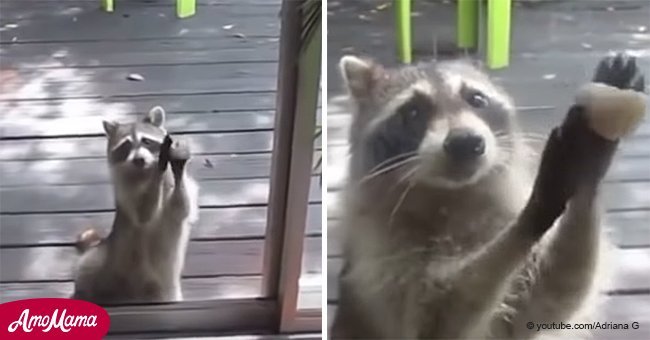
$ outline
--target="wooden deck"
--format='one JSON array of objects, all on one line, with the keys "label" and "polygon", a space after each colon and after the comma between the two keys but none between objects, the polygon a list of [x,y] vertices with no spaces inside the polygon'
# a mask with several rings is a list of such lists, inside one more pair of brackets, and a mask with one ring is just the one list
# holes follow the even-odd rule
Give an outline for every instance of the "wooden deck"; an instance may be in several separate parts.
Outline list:
[{"label": "wooden deck", "polygon": [[[589,77],[599,58],[611,50],[627,50],[639,55],[639,63],[650,75],[650,35],[649,30],[650,2],[634,1],[565,1],[538,3],[515,3],[511,67],[492,72],[496,80],[510,92],[519,109],[521,118],[527,130],[546,134],[563,117],[577,87]],[[618,249],[614,255],[616,273],[613,291],[605,292],[608,296],[600,321],[619,322],[641,322],[638,330],[612,330],[596,332],[597,337],[603,339],[635,338],[650,339],[650,120],[646,120],[634,136],[624,142],[606,181],[605,192],[607,232]],[[381,1],[329,1],[328,8],[328,93],[330,101],[342,90],[337,64],[342,55],[352,53],[369,55],[387,64],[394,64],[396,56],[393,50],[393,8],[380,9]],[[335,310],[338,294],[336,277],[340,269],[339,246],[337,239],[337,194],[345,174],[347,128],[350,117],[330,103],[328,110],[328,303],[329,323]],[[431,59],[433,41],[437,41],[439,57],[454,55],[455,11],[454,1],[414,1],[414,26],[416,59]]]},{"label": "wooden deck", "polygon": [[[190,170],[200,184],[201,222],[192,231],[183,278],[183,291],[187,300],[254,297],[260,294],[262,263],[273,130],[279,33],[279,0],[251,0],[199,1],[197,16],[182,20],[175,18],[175,1],[118,0],[113,14],[100,11],[98,0],[2,0],[0,56],[0,163],[0,302],[33,297],[64,297],[71,293],[73,267],[77,257],[73,244],[78,232],[93,226],[107,233],[112,223],[113,198],[105,160],[105,140],[101,126],[102,119],[130,117],[145,112],[154,105],[162,105],[168,112],[167,127],[174,134],[184,135],[190,141],[194,156]],[[311,189],[300,304],[300,308],[319,308],[321,304],[321,193],[316,176]],[[143,75],[144,81],[126,80],[131,73]]]}]

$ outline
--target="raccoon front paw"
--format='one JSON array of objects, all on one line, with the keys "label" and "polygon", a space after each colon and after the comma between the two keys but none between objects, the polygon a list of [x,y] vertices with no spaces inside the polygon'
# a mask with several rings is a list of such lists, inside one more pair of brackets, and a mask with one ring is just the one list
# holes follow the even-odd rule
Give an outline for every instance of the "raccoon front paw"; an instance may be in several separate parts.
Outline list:
[{"label": "raccoon front paw", "polygon": [[169,161],[172,167],[172,171],[176,179],[182,177],[184,170],[185,166],[191,155],[189,145],[184,141],[178,140],[174,140],[170,148],[169,157]]},{"label": "raccoon front paw", "polygon": [[166,171],[167,167],[168,162],[169,164],[170,158],[170,150],[173,142],[170,136],[166,135],[164,140],[161,146],[159,154],[159,161],[158,166],[160,171],[162,172]]},{"label": "raccoon front paw", "polygon": [[615,141],[626,135],[630,135],[640,123],[645,112],[644,79],[643,72],[638,66],[634,57],[617,54],[616,56],[606,57],[599,64],[595,72],[593,82],[582,87],[576,95],[576,104],[585,108],[586,117],[589,127],[600,136],[609,140]]},{"label": "raccoon front paw", "polygon": [[608,56],[602,59],[597,67],[593,78],[593,82],[602,84],[624,90],[631,90],[639,92],[644,92],[644,74],[636,62],[635,57],[620,53],[613,56]]},{"label": "raccoon front paw", "polygon": [[573,152],[566,148],[565,142],[562,137],[562,132],[559,127],[552,130],[544,148],[538,172],[535,181],[531,197],[525,210],[526,216],[531,220],[528,224],[533,226],[533,230],[536,235],[541,235],[552,226],[555,221],[563,212],[569,199],[575,191],[576,185],[575,177],[576,172],[572,162]]}]

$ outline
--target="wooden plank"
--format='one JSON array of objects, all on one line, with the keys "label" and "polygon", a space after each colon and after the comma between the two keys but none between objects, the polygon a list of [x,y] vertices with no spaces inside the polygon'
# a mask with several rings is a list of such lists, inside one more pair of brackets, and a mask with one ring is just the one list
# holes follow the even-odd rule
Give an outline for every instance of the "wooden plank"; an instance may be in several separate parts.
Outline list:
[{"label": "wooden plank", "polygon": [[147,65],[172,65],[202,63],[209,64],[226,63],[261,62],[277,61],[278,55],[277,38],[259,38],[232,40],[178,39],[165,39],[145,41],[103,41],[68,43],[67,48],[63,50],[58,44],[44,43],[3,45],[0,49],[0,55],[5,66],[12,69],[26,64],[33,68],[85,68]]},{"label": "wooden plank", "polygon": [[[112,113],[104,116],[93,116],[46,118],[39,118],[25,117],[13,119],[2,119],[3,129],[2,138],[35,138],[69,136],[104,135],[102,120],[134,121],[137,117],[125,117]],[[179,114],[171,113],[167,114],[165,125],[169,133],[225,132],[243,130],[264,129],[268,130],[273,128],[273,111],[247,111],[212,113],[189,113]]]},{"label": "wooden plank", "polygon": [[[107,161],[98,158],[90,159],[49,160],[35,161],[17,161],[0,163],[0,176],[2,180],[2,187],[81,184],[94,183],[110,183]],[[235,179],[240,178],[269,177],[271,152],[264,153],[221,155],[210,155],[198,157],[188,164],[188,172],[197,180]],[[68,169],[62,172],[61,168]]]},{"label": "wooden plank", "polygon": [[[89,228],[94,228],[102,235],[108,235],[113,223],[113,212],[104,212],[100,213],[0,215],[0,247],[10,247],[36,245],[73,245],[79,233]],[[248,238],[262,238],[265,234],[267,211],[267,207],[236,207],[232,208],[201,208],[198,224],[191,230],[191,240],[210,240]],[[321,235],[321,226],[322,206],[318,203],[309,204],[306,229],[308,235]]]},{"label": "wooden plank", "polygon": [[275,103],[275,91],[269,91],[261,93],[223,93],[169,94],[154,94],[146,96],[137,96],[94,98],[77,98],[37,100],[13,102],[0,102],[0,108],[4,114],[0,118],[2,122],[25,118],[67,118],[89,116],[125,116],[131,114],[143,114],[156,105],[163,106],[168,113],[217,113],[231,111],[273,110]]},{"label": "wooden plank", "polygon": [[[70,68],[32,70],[24,68],[14,69],[5,69],[4,73],[14,73],[3,84],[3,92],[0,96],[0,100],[14,100],[81,97],[98,97],[160,93],[223,92],[245,92],[270,91],[275,90],[277,66],[275,62],[259,63],[224,64],[205,65],[199,64],[188,65],[156,66],[145,65],[130,67],[110,67],[77,69]],[[145,80],[141,81],[131,81],[126,78],[133,73],[141,74]]]},{"label": "wooden plank", "polygon": [[[104,136],[92,137],[51,139],[21,140],[10,140],[0,141],[0,160],[6,161],[13,160],[67,159],[76,158],[104,158],[106,151],[106,140]],[[190,145],[193,155],[218,154],[233,154],[243,152],[252,153],[267,152],[271,150],[272,144],[272,132],[268,131],[258,132],[224,133],[211,133],[187,135],[183,136]]]},{"label": "wooden plank", "polygon": [[[50,160],[32,161],[13,161],[0,164],[0,176],[3,180],[1,187],[16,187],[50,185],[65,185],[95,183],[110,183],[108,166],[106,160],[97,158],[89,159]],[[210,155],[198,156],[188,164],[188,171],[197,181],[208,180],[269,177],[271,152],[262,153],[219,155]],[[320,157],[321,151],[316,151],[314,157]],[[69,171],[58,171],[63,167]]]},{"label": "wooden plank", "polygon": [[[223,276],[234,275],[259,275],[261,271],[262,257],[264,244],[264,240],[248,240],[236,241],[221,241],[190,242],[188,249],[183,276],[188,277]],[[27,248],[10,248],[0,249],[0,283],[15,283],[19,281],[71,280],[78,257],[77,252],[74,247],[31,247]],[[304,259],[303,264],[305,272],[320,273],[321,269],[321,237],[308,237],[305,242]]]},{"label": "wooden plank", "polygon": [[[50,212],[73,212],[110,210],[114,209],[113,188],[108,184],[85,184],[83,185],[46,186],[37,187],[0,188],[1,205],[0,212],[5,213]],[[228,180],[207,180],[200,182],[199,205],[209,207],[220,207],[246,205],[262,205],[267,203],[269,185],[267,177],[262,179]],[[313,202],[320,201],[321,197],[321,190],[318,177],[313,177],[309,199]]]},{"label": "wooden plank", "polygon": [[[1,139],[30,139],[61,137],[87,137],[103,135],[102,120],[112,120],[128,122],[141,118],[144,113],[124,113],[110,112],[104,115],[88,116],[36,117],[31,117],[24,115],[16,116],[10,114],[13,118],[1,118],[0,122],[3,126]],[[274,110],[239,110],[237,111],[209,112],[190,113],[186,112],[167,112],[165,126],[170,133],[230,132],[273,129],[273,120]]]},{"label": "wooden plank", "polygon": [[[5,31],[2,38],[17,36],[15,43],[41,42],[46,41],[61,43],[83,40],[146,40],[174,37],[179,38],[203,38],[240,40],[236,35],[252,36],[277,37],[279,33],[278,6],[202,6],[190,20],[178,20],[172,8],[163,8],[146,4],[117,5],[113,13],[102,12],[97,5],[90,3],[73,6],[66,4],[49,3],[49,4],[3,8],[3,17],[2,24],[11,23],[19,26]],[[236,28],[225,30],[214,23],[237,24]]]},{"label": "wooden plank", "polygon": [[606,230],[612,243],[619,247],[650,247],[650,209],[645,210],[612,212],[605,214],[605,222]]},{"label": "wooden plank", "polygon": [[[262,5],[273,6],[278,6],[281,2],[281,0],[207,0],[203,1],[197,2],[197,6],[221,6],[244,5],[254,5],[258,6]],[[63,3],[67,4],[84,3],[92,3],[96,4],[96,0],[5,0],[2,2],[8,5],[12,4],[17,5],[23,5],[26,3]],[[130,0],[129,3],[139,3],[152,6],[169,7],[175,7],[176,5],[174,0],[155,1],[149,0]]]},{"label": "wooden plank", "polygon": [[[259,296],[261,285],[261,276],[229,276],[209,278],[186,278],[181,281],[184,300],[203,300],[222,299],[245,298],[253,298]],[[72,282],[25,282],[21,283],[1,283],[0,286],[0,303],[10,302],[11,301],[32,298],[63,297],[69,297],[73,293],[74,285]]]},{"label": "wooden plank", "polygon": [[650,208],[650,195],[647,194],[650,192],[650,182],[637,182],[635,183],[605,183],[603,186],[603,199],[604,205],[607,209],[618,210],[645,208]]}]

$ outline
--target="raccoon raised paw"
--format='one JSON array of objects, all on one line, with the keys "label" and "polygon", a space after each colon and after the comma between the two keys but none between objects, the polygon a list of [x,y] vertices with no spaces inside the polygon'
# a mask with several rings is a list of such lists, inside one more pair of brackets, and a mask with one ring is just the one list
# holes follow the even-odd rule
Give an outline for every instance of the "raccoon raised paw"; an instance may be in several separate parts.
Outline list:
[{"label": "raccoon raised paw", "polygon": [[169,153],[169,161],[172,167],[172,171],[177,178],[182,176],[185,166],[187,162],[190,158],[190,152],[189,145],[184,141],[176,139],[172,142]]},{"label": "raccoon raised paw", "polygon": [[159,161],[159,167],[162,171],[166,170],[167,163],[170,163],[172,167],[172,171],[176,177],[181,177],[185,166],[190,157],[190,152],[189,145],[185,142],[177,139],[173,139],[167,134],[160,150]]},{"label": "raccoon raised paw", "polygon": [[596,69],[593,82],[581,87],[576,96],[576,104],[584,109],[589,127],[601,137],[614,141],[632,133],[640,123],[645,112],[644,76],[634,57],[618,54],[602,59]]},{"label": "raccoon raised paw", "polygon": [[164,140],[160,148],[159,155],[159,162],[158,166],[160,171],[163,172],[167,169],[167,164],[169,163],[170,159],[170,150],[173,142],[170,136],[166,135]]}]

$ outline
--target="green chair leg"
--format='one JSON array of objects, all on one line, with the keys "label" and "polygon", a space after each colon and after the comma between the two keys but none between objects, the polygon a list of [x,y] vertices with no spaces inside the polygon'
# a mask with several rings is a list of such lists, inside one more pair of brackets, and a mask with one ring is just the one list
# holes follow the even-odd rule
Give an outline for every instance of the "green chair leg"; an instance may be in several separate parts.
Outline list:
[{"label": "green chair leg", "polygon": [[395,0],[394,2],[396,10],[396,35],[398,54],[400,60],[404,63],[411,63],[412,59],[411,34],[411,0]]},{"label": "green chair leg", "polygon": [[510,47],[511,8],[511,0],[488,0],[487,12],[487,64],[489,68],[493,69],[505,67],[509,65]]},{"label": "green chair leg", "polygon": [[108,12],[113,12],[114,10],[114,1],[112,0],[101,0],[101,5],[102,9]]},{"label": "green chair leg", "polygon": [[479,0],[457,0],[457,43],[460,48],[473,48],[477,47],[478,37],[478,26]]},{"label": "green chair leg", "polygon": [[180,18],[185,18],[194,15],[196,12],[196,0],[177,0],[177,16]]}]

